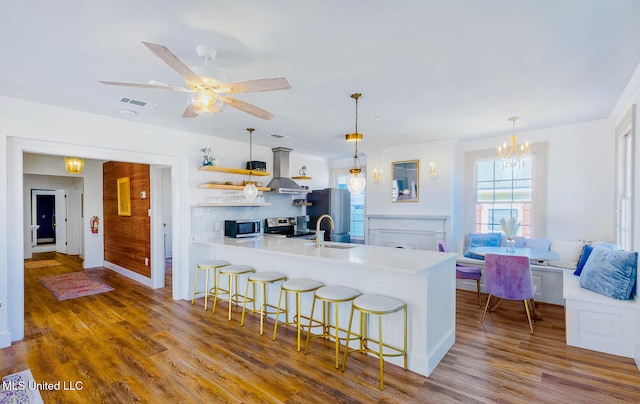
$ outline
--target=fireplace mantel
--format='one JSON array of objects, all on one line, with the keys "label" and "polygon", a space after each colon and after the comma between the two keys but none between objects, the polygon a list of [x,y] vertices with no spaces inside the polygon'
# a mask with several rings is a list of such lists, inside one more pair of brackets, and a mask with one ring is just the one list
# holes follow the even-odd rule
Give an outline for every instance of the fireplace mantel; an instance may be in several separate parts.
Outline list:
[{"label": "fireplace mantel", "polygon": [[374,214],[365,216],[365,224],[366,244],[371,245],[437,251],[437,240],[446,240],[447,229],[449,216],[411,215],[377,215]]}]

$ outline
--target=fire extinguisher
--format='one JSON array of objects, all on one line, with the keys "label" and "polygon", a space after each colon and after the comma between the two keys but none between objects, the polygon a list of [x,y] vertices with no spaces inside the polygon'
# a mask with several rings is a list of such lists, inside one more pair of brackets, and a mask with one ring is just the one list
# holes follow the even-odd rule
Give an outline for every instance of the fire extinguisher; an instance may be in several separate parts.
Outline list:
[{"label": "fire extinguisher", "polygon": [[94,234],[97,234],[99,229],[99,217],[97,216],[93,216],[90,221],[91,232]]}]

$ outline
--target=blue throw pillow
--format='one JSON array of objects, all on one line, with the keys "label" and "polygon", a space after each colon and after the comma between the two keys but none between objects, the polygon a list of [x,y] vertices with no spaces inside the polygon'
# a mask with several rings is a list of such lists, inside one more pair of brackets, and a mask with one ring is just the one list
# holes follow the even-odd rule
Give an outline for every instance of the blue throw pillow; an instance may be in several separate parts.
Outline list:
[{"label": "blue throw pillow", "polygon": [[483,256],[478,255],[468,252],[469,249],[475,247],[495,247],[499,246],[501,233],[470,233],[469,236],[469,245],[467,249],[464,254],[465,257],[479,259],[484,260]]},{"label": "blue throw pillow", "polygon": [[574,270],[574,275],[579,276],[580,276],[583,269],[593,249],[594,248],[590,245],[586,244],[584,247],[577,266],[575,272]]},{"label": "blue throw pillow", "polygon": [[593,249],[581,273],[579,282],[582,287],[615,299],[624,300],[629,299],[632,295],[635,289],[637,273],[637,263],[638,253],[634,252],[615,250],[606,247],[596,246]]}]

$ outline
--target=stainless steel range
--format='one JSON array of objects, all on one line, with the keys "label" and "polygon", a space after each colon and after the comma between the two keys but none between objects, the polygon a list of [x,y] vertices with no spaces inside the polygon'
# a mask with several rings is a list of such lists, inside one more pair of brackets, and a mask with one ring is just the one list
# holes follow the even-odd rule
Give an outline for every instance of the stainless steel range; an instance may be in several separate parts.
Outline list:
[{"label": "stainless steel range", "polygon": [[269,218],[265,219],[264,234],[274,234],[283,235],[290,237],[315,238],[315,232],[309,231],[306,225],[308,221],[308,217],[304,216],[298,217],[287,217]]}]

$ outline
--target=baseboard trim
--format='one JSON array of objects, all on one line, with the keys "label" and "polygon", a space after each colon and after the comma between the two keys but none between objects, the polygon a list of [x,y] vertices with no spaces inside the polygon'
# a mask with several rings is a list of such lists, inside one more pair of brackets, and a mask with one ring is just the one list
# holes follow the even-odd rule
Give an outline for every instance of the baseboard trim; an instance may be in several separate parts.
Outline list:
[{"label": "baseboard trim", "polygon": [[103,265],[104,267],[109,269],[126,277],[142,284],[151,288],[153,288],[153,284],[152,279],[139,274],[128,269],[104,260]]},{"label": "baseboard trim", "polygon": [[2,348],[9,347],[11,344],[11,336],[10,332],[6,331],[7,332],[0,332],[0,348]]}]

